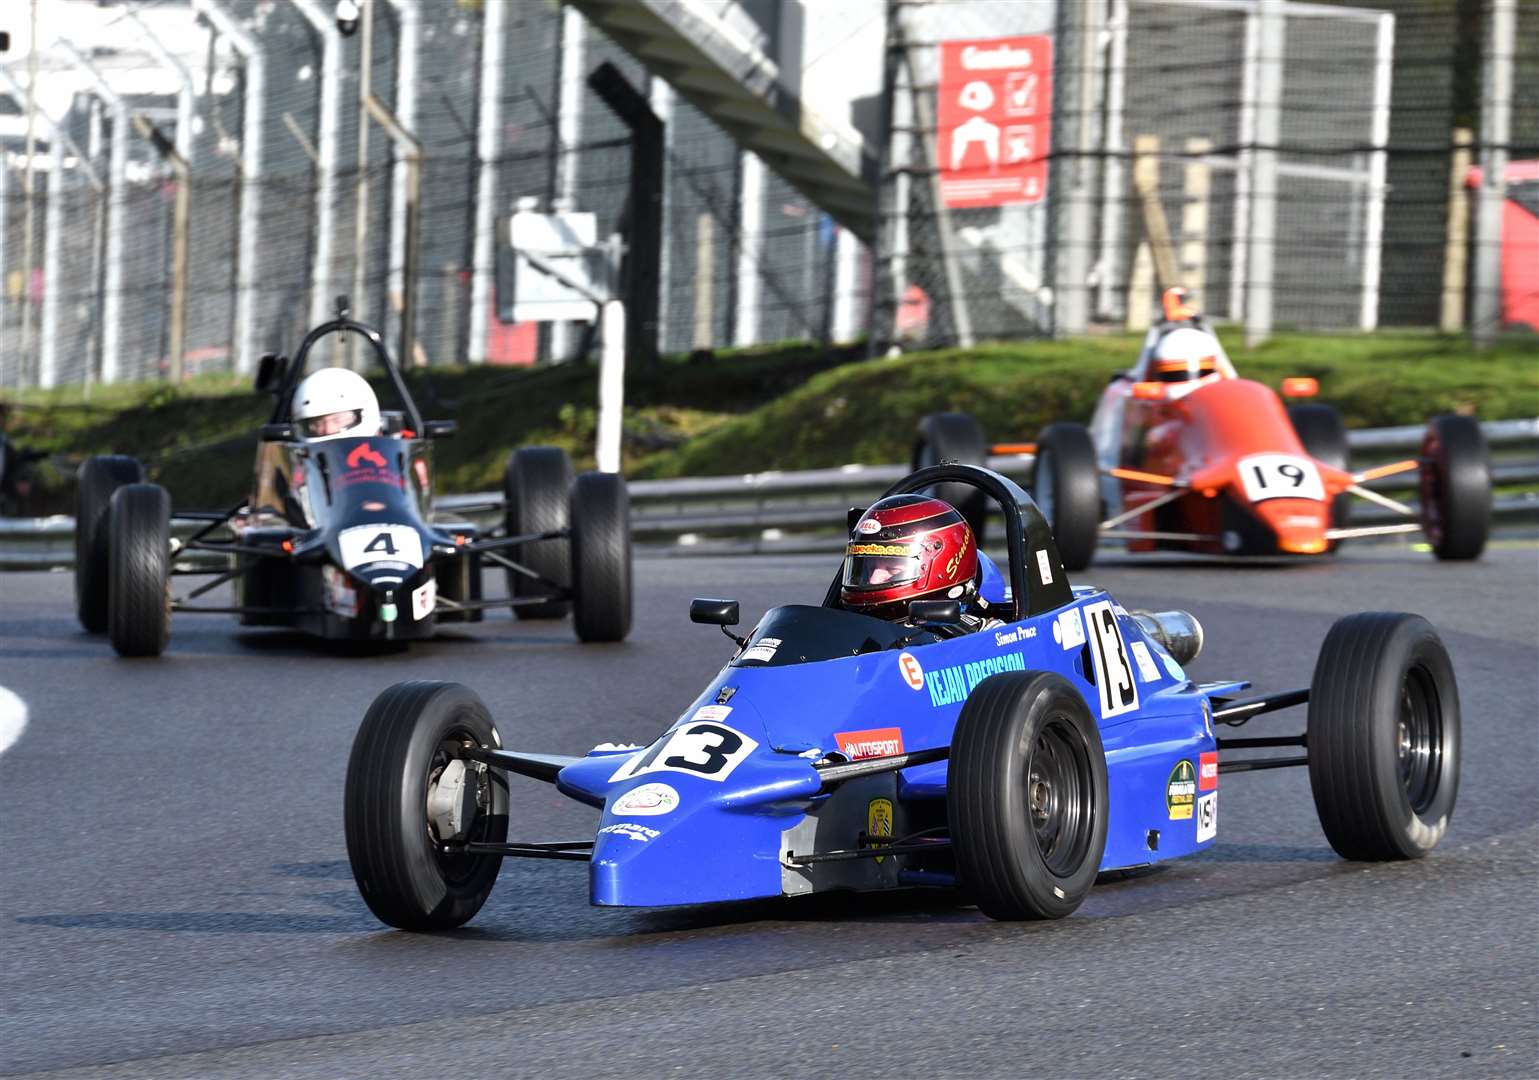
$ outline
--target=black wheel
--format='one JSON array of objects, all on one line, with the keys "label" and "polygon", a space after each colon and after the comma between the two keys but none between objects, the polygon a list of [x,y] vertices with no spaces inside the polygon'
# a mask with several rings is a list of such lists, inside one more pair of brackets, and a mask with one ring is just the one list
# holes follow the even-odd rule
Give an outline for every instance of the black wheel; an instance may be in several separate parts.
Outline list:
[{"label": "black wheel", "polygon": [[[983,432],[975,418],[966,413],[938,413],[924,416],[919,423],[911,460],[912,468],[916,470],[949,461],[965,464],[986,465],[988,448]],[[949,483],[936,485],[931,494],[953,505],[969,523],[979,544],[984,542],[989,501],[982,492],[968,485]]]},{"label": "black wheel", "polygon": [[111,498],[106,519],[108,539],[108,634],[115,651],[123,657],[159,656],[168,644],[170,621],[169,573],[171,560],[170,541],[170,498],[165,489],[155,484],[134,483],[118,488]]},{"label": "black wheel", "polygon": [[463,746],[500,746],[487,708],[472,690],[454,683],[415,681],[393,685],[376,698],[363,719],[352,748],[344,788],[344,828],[350,864],[362,897],[380,921],[400,929],[426,931],[457,928],[475,915],[490,894],[501,866],[501,855],[466,855],[442,850],[469,842],[504,843],[508,828],[506,780],[493,771],[459,757]]},{"label": "black wheel", "polygon": [[[511,453],[504,473],[505,525],[510,536],[565,529],[568,525],[568,494],[573,481],[573,467],[565,451],[555,447],[526,447]],[[562,587],[568,587],[570,580],[569,546],[563,538],[527,543],[503,554]],[[550,599],[543,603],[515,605],[514,612],[521,618],[562,618],[568,613],[571,604],[565,599]],[[551,595],[551,587],[512,570],[506,571],[510,596],[521,599]]]},{"label": "black wheel", "polygon": [[1431,850],[1446,830],[1457,796],[1460,747],[1460,713],[1456,683],[1449,656],[1432,626],[1420,616],[1400,613],[1364,613],[1337,620],[1324,640],[1315,668],[1308,707],[1308,772],[1320,822],[1332,847],[1346,859],[1373,861],[1419,858]]},{"label": "black wheel", "polygon": [[1430,421],[1422,444],[1419,486],[1423,530],[1437,558],[1444,560],[1466,560],[1478,557],[1486,544],[1490,528],[1492,498],[1489,453],[1484,435],[1474,418],[1446,414]]},{"label": "black wheel", "polygon": [[571,559],[573,568],[574,622],[578,638],[584,642],[613,642],[625,639],[632,623],[632,561],[628,491],[623,477],[614,473],[586,472],[578,476],[571,490]]},{"label": "black wheel", "polygon": [[88,459],[77,473],[75,544],[75,592],[77,615],[83,628],[90,633],[106,633],[108,621],[108,553],[105,520],[112,494],[121,486],[143,482],[143,469],[134,458],[123,456],[99,456]]},{"label": "black wheel", "polygon": [[1105,845],[1108,816],[1108,782],[1104,753],[1097,726],[1084,700],[1063,677],[1042,671],[998,674],[982,681],[966,699],[953,736],[948,777],[948,809],[951,839],[961,882],[985,914],[1001,920],[1061,918],[1072,913],[1085,898],[1097,875]]},{"label": "black wheel", "polygon": [[1047,426],[1039,435],[1029,483],[1031,493],[1052,530],[1064,568],[1069,571],[1082,570],[1089,564],[1097,546],[1101,520],[1099,468],[1089,431],[1082,424],[1058,422]]},{"label": "black wheel", "polygon": [[[1307,454],[1319,462],[1349,472],[1349,443],[1347,431],[1336,409],[1327,405],[1312,403],[1288,405],[1287,412],[1293,428]],[[1332,500],[1330,521],[1333,528],[1345,528],[1349,522],[1352,496],[1343,493]],[[1329,550],[1334,551],[1338,542],[1331,542]]]}]

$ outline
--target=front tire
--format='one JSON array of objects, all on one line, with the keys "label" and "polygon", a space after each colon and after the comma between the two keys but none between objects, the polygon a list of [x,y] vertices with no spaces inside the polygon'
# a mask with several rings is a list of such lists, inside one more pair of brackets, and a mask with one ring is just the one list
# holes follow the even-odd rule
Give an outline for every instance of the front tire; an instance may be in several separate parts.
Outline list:
[{"label": "front tire", "polygon": [[1084,700],[1063,677],[1043,671],[995,674],[978,685],[965,701],[952,741],[947,794],[950,832],[959,878],[985,914],[999,920],[1064,918],[1084,900],[1095,880],[1104,851],[1108,818],[1108,780],[1104,753],[1097,726]]},{"label": "front tire", "polygon": [[1489,537],[1492,500],[1492,485],[1487,442],[1477,420],[1453,414],[1436,417],[1429,423],[1422,445],[1419,483],[1422,523],[1428,542],[1439,560],[1467,560],[1479,557]]},{"label": "front tire", "polygon": [[138,483],[120,487],[112,496],[107,516],[108,548],[108,634],[113,647],[121,657],[158,657],[168,644],[170,621],[169,573],[170,569],[170,497],[159,485]]},{"label": "front tire", "polygon": [[1100,531],[1101,511],[1099,468],[1089,431],[1082,425],[1070,422],[1057,422],[1046,427],[1039,435],[1029,484],[1031,493],[1051,528],[1064,568],[1069,571],[1079,571],[1087,567],[1095,552]]},{"label": "front tire", "polygon": [[74,581],[77,615],[82,626],[88,633],[105,633],[108,627],[108,542],[106,518],[112,496],[119,487],[143,482],[143,469],[138,461],[128,455],[94,456],[82,465],[77,475],[75,527],[75,570]]},{"label": "front tire", "polygon": [[[964,413],[939,413],[926,415],[919,423],[911,459],[912,469],[917,470],[946,462],[984,466],[987,462],[988,447],[981,427],[972,415]],[[954,506],[968,522],[980,546],[984,541],[989,500],[980,490],[966,484],[948,483],[935,486],[932,494]]]},{"label": "front tire", "polygon": [[[561,530],[568,528],[568,493],[573,481],[573,467],[565,451],[555,447],[525,447],[511,453],[504,473],[505,527],[509,536]],[[510,557],[564,590],[569,585],[571,574],[567,541],[558,538],[523,544]],[[528,619],[564,618],[571,606],[565,598],[552,598],[540,603],[514,605],[516,617]],[[551,587],[510,569],[506,572],[510,597],[520,599],[550,596]]]},{"label": "front tire", "polygon": [[[372,912],[385,924],[404,930],[435,931],[461,926],[480,910],[493,888],[500,868],[502,856],[444,854],[427,807],[435,784],[466,743],[489,748],[500,745],[487,708],[473,691],[459,684],[418,681],[393,685],[373,701],[353,743],[344,787],[344,828],[350,864],[360,892]],[[474,780],[476,813],[459,839],[504,844],[508,828],[506,783],[490,769],[467,769],[466,784]]]},{"label": "front tire", "polygon": [[1363,613],[1337,620],[1324,640],[1315,668],[1308,707],[1308,773],[1321,825],[1332,847],[1347,860],[1377,861],[1419,858],[1431,851],[1446,830],[1456,800],[1459,776],[1461,727],[1457,686],[1449,657],[1434,628],[1423,617],[1401,613]]},{"label": "front tire", "polygon": [[574,623],[578,638],[584,642],[616,642],[625,639],[632,624],[632,558],[628,493],[623,476],[614,473],[586,472],[578,476],[571,492],[571,560],[573,569]]}]

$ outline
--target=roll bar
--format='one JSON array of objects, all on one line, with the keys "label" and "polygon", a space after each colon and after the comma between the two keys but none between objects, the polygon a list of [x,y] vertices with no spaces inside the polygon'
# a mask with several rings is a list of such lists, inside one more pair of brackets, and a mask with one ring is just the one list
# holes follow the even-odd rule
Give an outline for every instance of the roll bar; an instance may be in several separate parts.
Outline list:
[{"label": "roll bar", "polygon": [[386,370],[395,389],[401,400],[412,430],[420,435],[426,430],[421,414],[379,332],[371,327],[353,320],[347,316],[345,307],[341,307],[337,317],[310,330],[303,339],[293,361],[284,372],[284,381],[275,401],[270,423],[284,423],[289,421],[292,395],[304,373],[309,351],[321,338],[333,333],[356,334],[364,338],[372,347],[376,358]]}]

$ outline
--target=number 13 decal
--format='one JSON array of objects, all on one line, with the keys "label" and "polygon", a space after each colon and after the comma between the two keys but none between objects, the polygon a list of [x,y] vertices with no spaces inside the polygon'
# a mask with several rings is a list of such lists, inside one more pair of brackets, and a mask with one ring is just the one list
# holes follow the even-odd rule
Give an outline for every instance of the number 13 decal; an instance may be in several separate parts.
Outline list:
[{"label": "number 13 decal", "polygon": [[1090,631],[1089,644],[1095,667],[1096,682],[1100,693],[1101,714],[1104,719],[1138,708],[1138,694],[1133,673],[1111,602],[1103,601],[1087,605],[1083,610]]},{"label": "number 13 decal", "polygon": [[719,722],[696,721],[677,727],[648,748],[632,757],[610,777],[613,783],[645,773],[669,771],[685,773],[715,781],[723,781],[758,745],[757,741],[742,733]]}]

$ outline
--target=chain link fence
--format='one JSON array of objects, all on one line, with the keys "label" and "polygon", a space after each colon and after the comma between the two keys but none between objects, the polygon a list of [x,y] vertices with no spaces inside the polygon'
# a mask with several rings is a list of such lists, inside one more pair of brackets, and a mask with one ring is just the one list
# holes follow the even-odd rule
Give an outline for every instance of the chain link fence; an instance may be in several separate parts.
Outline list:
[{"label": "chain link fence", "polygon": [[[752,155],[669,83],[680,71],[642,60],[555,0],[375,0],[371,36],[331,39],[332,3],[271,0],[167,0],[106,4],[114,45],[83,60],[114,72],[170,65],[149,46],[141,11],[183,10],[188,32],[172,46],[189,67],[190,130],[177,132],[177,94],[79,92],[68,110],[36,124],[41,152],[30,161],[14,134],[0,139],[0,388],[163,377],[173,372],[177,175],[170,160],[131,121],[142,114],[189,157],[184,371],[249,370],[259,352],[289,350],[340,293],[398,344],[407,297],[414,298],[413,363],[522,362],[575,357],[589,341],[583,326],[502,325],[477,277],[478,192],[489,164],[497,216],[523,206],[595,212],[601,237],[629,228],[630,131],[584,83],[606,61],[650,99],[667,132],[658,347],[665,352],[874,334],[877,346],[1052,335],[1145,320],[1171,268],[1217,318],[1243,322],[1258,288],[1270,293],[1275,326],[1337,331],[1447,322],[1447,293],[1473,287],[1446,268],[1460,233],[1467,265],[1479,255],[1452,177],[1458,128],[1472,129],[1471,160],[1480,160],[1482,36],[1493,0],[1283,4],[1282,37],[1267,39],[1261,0],[841,0],[849,33],[832,42],[787,37],[808,0],[712,0],[712,18],[739,7],[764,30],[754,43],[786,63],[837,64],[840,49],[892,47],[896,77],[885,103],[868,96],[845,104],[883,168],[866,178],[884,211],[873,245],[854,241],[810,194]],[[1053,38],[1052,109],[1046,197],[1038,202],[950,211],[939,202],[937,149],[940,42],[1041,34]],[[1539,4],[1518,2],[1510,158],[1539,159]],[[406,155],[377,121],[360,130],[363,72],[376,99],[422,147],[416,275],[406,279]],[[504,3],[495,129],[484,133],[488,3]],[[1275,145],[1257,131],[1268,64],[1282,71]],[[1253,189],[1257,153],[1276,151],[1277,188],[1271,206]],[[24,109],[25,64],[9,62],[0,115]],[[58,43],[43,43],[44,80],[77,67]],[[1260,271],[1254,238],[1263,215],[1275,225]],[[1534,238],[1505,234],[1509,258]]]}]

